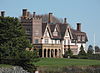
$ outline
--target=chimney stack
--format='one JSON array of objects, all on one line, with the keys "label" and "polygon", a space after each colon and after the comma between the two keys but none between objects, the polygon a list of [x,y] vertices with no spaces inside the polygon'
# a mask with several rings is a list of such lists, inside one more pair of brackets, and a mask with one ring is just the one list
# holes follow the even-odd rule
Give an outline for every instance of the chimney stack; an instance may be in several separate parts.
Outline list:
[{"label": "chimney stack", "polygon": [[22,16],[26,18],[27,16],[27,9],[23,9],[23,11]]},{"label": "chimney stack", "polygon": [[1,11],[1,16],[4,17],[5,13],[5,11]]},{"label": "chimney stack", "polygon": [[33,17],[35,17],[36,13],[37,12],[33,12]]},{"label": "chimney stack", "polygon": [[67,18],[64,18],[64,24],[68,23],[67,22]]},{"label": "chimney stack", "polygon": [[77,31],[81,31],[81,23],[77,23]]},{"label": "chimney stack", "polygon": [[48,23],[52,23],[52,13],[49,13]]}]

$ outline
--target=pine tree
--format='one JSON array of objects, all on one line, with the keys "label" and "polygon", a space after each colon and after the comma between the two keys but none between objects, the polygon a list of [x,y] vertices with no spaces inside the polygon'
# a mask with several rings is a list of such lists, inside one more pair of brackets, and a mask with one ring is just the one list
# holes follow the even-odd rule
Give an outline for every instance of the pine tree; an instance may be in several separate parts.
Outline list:
[{"label": "pine tree", "polygon": [[67,58],[73,55],[72,50],[71,52],[70,45],[68,49],[65,53],[64,56],[66,58]]},{"label": "pine tree", "polygon": [[20,51],[25,50],[25,48],[30,46],[30,44],[28,40],[26,38],[24,30],[22,27],[22,26],[19,22],[17,18],[7,17],[0,17],[0,51],[1,57],[4,55],[6,57],[10,55],[15,56],[13,57],[17,56],[17,52]]},{"label": "pine tree", "polygon": [[93,54],[93,46],[91,45],[89,45],[87,53],[88,54],[90,55]]},{"label": "pine tree", "polygon": [[85,53],[83,45],[81,45],[79,54],[77,55],[86,55],[86,51]]},{"label": "pine tree", "polygon": [[[0,58],[1,60],[4,59],[3,64],[4,62],[4,61],[12,59],[9,63],[9,60],[8,63],[5,64],[9,64],[13,65],[12,64],[16,65],[21,66],[24,68],[25,66],[25,69],[29,69],[27,70],[32,69],[33,71],[33,65],[29,63],[35,62],[38,57],[33,55],[35,54],[34,53],[29,51],[26,51],[26,48],[31,46],[25,34],[25,32],[23,28],[18,19],[19,18],[7,17],[0,17]],[[29,68],[30,67],[32,68]]]}]

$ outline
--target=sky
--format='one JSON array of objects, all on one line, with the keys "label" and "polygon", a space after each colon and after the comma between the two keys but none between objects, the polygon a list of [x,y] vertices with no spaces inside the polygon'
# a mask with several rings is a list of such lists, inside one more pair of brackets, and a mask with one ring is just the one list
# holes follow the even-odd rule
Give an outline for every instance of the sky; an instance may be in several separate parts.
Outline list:
[{"label": "sky", "polygon": [[22,10],[23,9],[28,9],[31,13],[36,12],[38,14],[49,14],[47,13],[52,12],[54,16],[58,17],[59,18],[65,18],[65,17],[67,18],[67,22],[74,28],[76,29],[76,23],[78,23],[78,22],[82,24],[81,27],[82,27],[82,31],[86,32],[88,37],[88,43],[86,44],[91,45],[89,44],[93,45],[94,44],[94,35],[95,33],[95,37],[96,43],[95,44],[99,46],[100,48],[100,0],[0,0],[0,11],[2,11],[2,10],[6,12],[6,16],[17,17],[21,16]]}]

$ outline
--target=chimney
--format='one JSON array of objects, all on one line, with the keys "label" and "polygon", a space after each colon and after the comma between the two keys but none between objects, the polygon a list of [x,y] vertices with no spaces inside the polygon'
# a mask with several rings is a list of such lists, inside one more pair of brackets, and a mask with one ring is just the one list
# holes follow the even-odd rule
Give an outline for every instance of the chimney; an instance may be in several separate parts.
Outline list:
[{"label": "chimney", "polygon": [[33,17],[35,17],[36,13],[37,12],[33,12]]},{"label": "chimney", "polygon": [[1,16],[4,17],[5,13],[5,11],[1,11]]},{"label": "chimney", "polygon": [[27,12],[27,17],[30,17],[30,12]]},{"label": "chimney", "polygon": [[52,13],[49,13],[48,23],[52,23]]},{"label": "chimney", "polygon": [[23,15],[23,17],[27,17],[27,9],[23,9],[22,17]]},{"label": "chimney", "polygon": [[67,18],[64,18],[64,24],[68,23],[67,22]]},{"label": "chimney", "polygon": [[81,23],[77,23],[77,31],[81,31]]}]

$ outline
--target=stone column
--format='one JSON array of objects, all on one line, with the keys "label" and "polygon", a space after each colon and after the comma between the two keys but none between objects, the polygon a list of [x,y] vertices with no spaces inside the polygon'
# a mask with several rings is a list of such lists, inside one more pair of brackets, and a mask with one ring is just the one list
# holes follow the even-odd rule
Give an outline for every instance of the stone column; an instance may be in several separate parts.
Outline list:
[{"label": "stone column", "polygon": [[48,49],[46,49],[46,59],[48,56]]},{"label": "stone column", "polygon": [[63,58],[63,49],[61,49],[61,58]]},{"label": "stone column", "polygon": [[62,50],[60,48],[59,55],[61,59],[62,57]]},{"label": "stone column", "polygon": [[55,48],[53,51],[53,56],[55,59]]},{"label": "stone column", "polygon": [[42,47],[42,58],[44,58],[44,49]]},{"label": "stone column", "polygon": [[57,56],[59,59],[59,49],[57,49]]},{"label": "stone column", "polygon": [[51,48],[49,52],[49,56],[51,59]]}]

